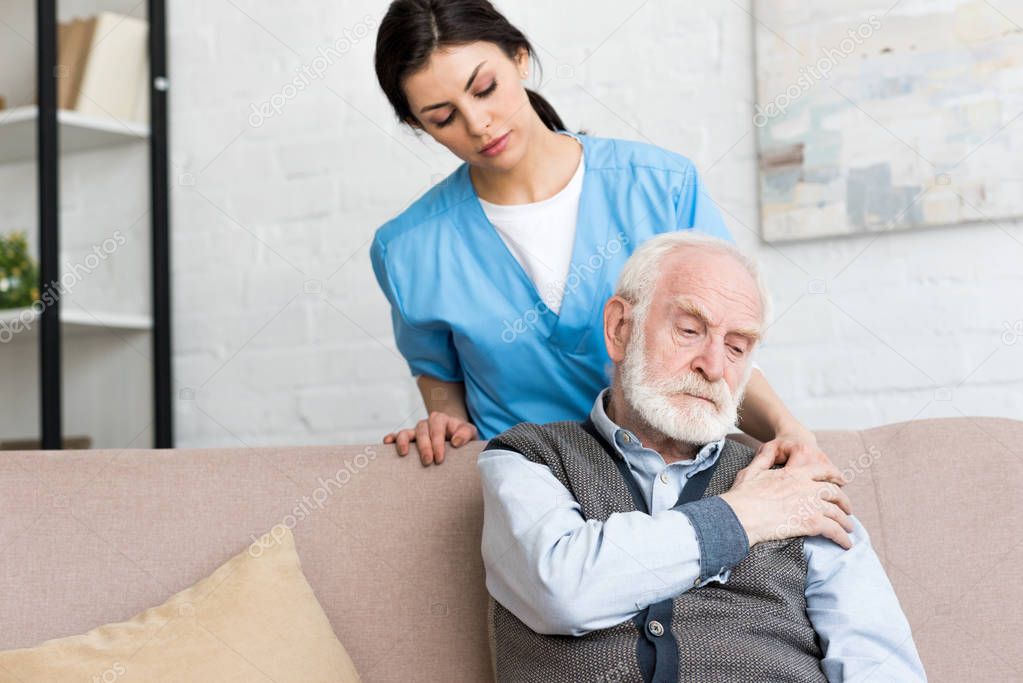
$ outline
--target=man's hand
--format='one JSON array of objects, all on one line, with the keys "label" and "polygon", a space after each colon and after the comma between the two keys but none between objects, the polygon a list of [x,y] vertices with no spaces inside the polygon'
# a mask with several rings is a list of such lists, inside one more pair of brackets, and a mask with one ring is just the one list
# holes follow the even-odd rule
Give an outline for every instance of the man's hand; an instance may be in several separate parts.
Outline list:
[{"label": "man's hand", "polygon": [[388,434],[382,439],[385,444],[395,443],[398,454],[403,457],[409,453],[410,441],[414,438],[423,466],[428,466],[433,463],[440,464],[444,461],[445,441],[450,440],[453,447],[457,448],[471,440],[478,438],[477,428],[468,421],[441,412],[433,411],[426,420],[420,420],[415,427]]},{"label": "man's hand", "polygon": [[747,467],[739,472],[731,489],[720,497],[730,505],[746,532],[751,547],[760,541],[777,540],[795,537],[822,535],[846,549],[853,547],[849,534],[854,528],[849,516],[851,509],[849,498],[834,481],[836,477],[841,481],[841,475],[830,462],[798,465],[791,461],[785,468],[772,469],[777,454],[774,449],[768,450],[762,448]]}]

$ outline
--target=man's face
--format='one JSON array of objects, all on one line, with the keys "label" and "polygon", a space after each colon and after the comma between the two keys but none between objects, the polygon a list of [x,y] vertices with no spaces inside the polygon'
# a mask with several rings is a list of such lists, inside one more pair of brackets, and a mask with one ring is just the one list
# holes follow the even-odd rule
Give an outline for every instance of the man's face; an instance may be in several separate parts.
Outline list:
[{"label": "man's face", "polygon": [[683,249],[664,258],[647,313],[641,325],[633,325],[619,374],[626,401],[652,427],[671,438],[689,443],[703,444],[720,439],[736,428],[738,406],[752,370],[751,353],[761,334],[762,307],[756,283],[743,266],[730,256],[697,249]]},{"label": "man's face", "polygon": [[[532,132],[532,124],[536,118],[521,80],[521,74],[528,66],[528,55],[524,49],[516,60],[510,59],[495,43],[475,42],[435,51],[426,66],[406,79],[404,89],[413,113],[424,130],[458,157],[472,165],[506,170],[515,166],[524,154]],[[499,139],[510,132],[503,150],[495,156],[481,153],[484,146]]]}]

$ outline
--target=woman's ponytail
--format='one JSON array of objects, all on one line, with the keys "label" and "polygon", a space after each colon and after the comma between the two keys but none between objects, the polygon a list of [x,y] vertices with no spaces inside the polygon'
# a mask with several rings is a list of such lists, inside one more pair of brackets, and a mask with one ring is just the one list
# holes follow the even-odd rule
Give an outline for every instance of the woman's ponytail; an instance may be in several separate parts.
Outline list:
[{"label": "woman's ponytail", "polygon": [[552,105],[543,97],[539,93],[527,88],[526,91],[528,95],[530,103],[546,127],[553,131],[560,131],[565,130],[564,123]]}]

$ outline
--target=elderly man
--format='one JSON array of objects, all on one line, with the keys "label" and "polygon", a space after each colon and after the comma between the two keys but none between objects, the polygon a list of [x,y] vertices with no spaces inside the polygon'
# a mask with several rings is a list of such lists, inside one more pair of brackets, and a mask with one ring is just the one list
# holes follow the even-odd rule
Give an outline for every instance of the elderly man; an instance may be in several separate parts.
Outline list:
[{"label": "elderly man", "polygon": [[765,325],[767,297],[756,266],[732,245],[688,231],[664,234],[645,243],[629,258],[604,312],[604,340],[614,367],[612,387],[600,392],[585,423],[520,424],[492,440],[479,459],[485,504],[483,544],[498,681],[751,681],[926,680],[910,628],[864,528],[852,515],[848,499],[821,464],[774,467],[773,459],[725,437],[736,428],[737,411]]}]

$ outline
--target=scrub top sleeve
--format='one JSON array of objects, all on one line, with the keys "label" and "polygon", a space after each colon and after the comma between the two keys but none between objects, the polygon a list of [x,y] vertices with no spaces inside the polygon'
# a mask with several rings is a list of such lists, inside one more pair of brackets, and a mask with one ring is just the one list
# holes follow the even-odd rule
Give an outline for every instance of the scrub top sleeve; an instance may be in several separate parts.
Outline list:
[{"label": "scrub top sleeve", "polygon": [[378,283],[391,305],[391,317],[396,345],[408,364],[413,376],[426,375],[446,382],[463,382],[464,378],[450,330],[441,329],[431,330],[416,326],[410,323],[403,312],[400,295],[397,291],[387,269],[386,248],[378,239],[374,239],[370,252],[373,269]]},{"label": "scrub top sleeve", "polygon": [[683,184],[678,193],[678,200],[676,211],[678,221],[677,229],[694,229],[732,243],[736,242],[727,228],[717,205],[707,192],[705,185],[694,167],[690,164],[684,177]]}]

